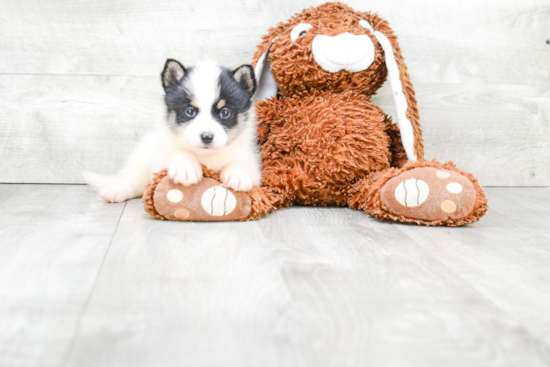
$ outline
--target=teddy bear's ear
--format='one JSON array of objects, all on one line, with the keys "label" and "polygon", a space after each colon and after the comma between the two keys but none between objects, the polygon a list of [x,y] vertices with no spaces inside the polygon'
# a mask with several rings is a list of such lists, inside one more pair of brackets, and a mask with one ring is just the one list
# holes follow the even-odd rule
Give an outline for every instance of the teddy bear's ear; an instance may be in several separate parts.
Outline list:
[{"label": "teddy bear's ear", "polygon": [[256,75],[257,87],[254,97],[255,100],[265,100],[277,95],[278,91],[278,87],[272,73],[269,56],[273,42],[284,29],[281,25],[279,25],[270,29],[262,38],[262,42],[257,47],[257,49],[253,56],[252,64]]},{"label": "teddy bear's ear", "polygon": [[414,162],[418,159],[424,160],[424,153],[422,136],[422,132],[419,120],[419,115],[413,86],[407,71],[407,67],[401,54],[401,51],[395,35],[387,22],[376,15],[367,13],[365,18],[359,22],[363,27],[369,29],[374,35],[384,51],[387,69],[396,107],[402,143],[409,160]]},{"label": "teddy bear's ear", "polygon": [[265,100],[272,97],[277,95],[278,89],[277,85],[273,77],[271,70],[269,58],[269,47],[259,58],[256,63],[254,72],[256,76],[257,80],[257,87],[255,95],[255,99],[260,100]]}]

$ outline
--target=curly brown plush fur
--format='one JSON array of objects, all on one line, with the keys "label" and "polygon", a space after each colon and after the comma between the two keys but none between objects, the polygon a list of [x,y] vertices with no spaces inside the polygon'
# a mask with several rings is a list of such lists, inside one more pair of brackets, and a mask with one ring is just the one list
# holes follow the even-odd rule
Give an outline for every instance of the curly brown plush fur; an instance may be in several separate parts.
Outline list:
[{"label": "curly brown plush fur", "polygon": [[[271,28],[260,43],[253,58],[253,66],[266,54],[270,64],[270,70],[278,88],[278,96],[257,102],[256,109],[259,122],[258,134],[261,146],[263,189],[276,195],[276,207],[285,207],[293,204],[310,205],[348,205],[355,209],[361,209],[374,216],[403,222],[430,225],[459,225],[476,221],[487,212],[487,203],[483,191],[474,177],[455,168],[451,161],[445,165],[424,161],[424,149],[415,93],[396,38],[387,21],[376,14],[355,11],[345,4],[337,2],[307,9],[287,21]],[[466,217],[456,220],[422,220],[395,215],[388,210],[380,199],[380,191],[388,180],[408,170],[426,166],[460,172],[472,182],[477,193],[474,208]],[[384,50],[373,33],[359,24],[365,19],[374,29],[387,37],[393,49],[408,107],[406,115],[411,122],[414,134],[414,152],[418,161],[407,163],[399,129],[381,109],[370,102],[370,98],[382,85],[388,74]],[[316,63],[312,50],[313,39],[318,35],[336,36],[345,32],[355,35],[368,35],[375,47],[374,61],[367,69],[359,72],[340,71],[333,73],[326,71]],[[307,23],[312,26],[304,36],[292,42],[290,35],[293,28],[300,23]]]},{"label": "curly brown plush fur", "polygon": [[[299,99],[287,98],[259,102],[257,106],[258,117],[262,124],[269,123],[269,133],[261,147],[263,185],[287,193],[286,199],[298,204],[307,205],[346,205],[349,185],[372,172],[389,168],[392,155],[389,149],[391,141],[387,133],[389,121],[381,109],[369,102],[369,97],[349,91],[338,94],[327,92],[315,92]],[[273,117],[273,111],[282,111]]]},{"label": "curly brown plush fur", "polygon": [[[269,29],[267,34],[262,37],[262,41],[258,46],[251,63],[255,65],[263,54],[268,51],[272,74],[278,86],[280,95],[288,97],[313,93],[317,91],[330,91],[336,94],[351,90],[371,97],[382,86],[387,76],[384,51],[373,34],[358,23],[362,20],[368,21],[376,31],[383,33],[390,40],[400,71],[402,84],[409,106],[407,116],[412,123],[415,135],[420,138],[415,143],[415,154],[420,160],[424,155],[421,129],[414,89],[396,37],[388,22],[376,14],[369,12],[359,12],[340,2],[334,2],[306,9],[289,20]],[[375,46],[375,57],[371,66],[364,71],[353,73],[342,71],[331,73],[324,70],[315,62],[312,52],[312,42],[316,35],[334,36],[346,32],[356,35],[368,35]],[[305,35],[294,42],[289,38],[292,30],[298,23],[307,23],[313,26]]]}]

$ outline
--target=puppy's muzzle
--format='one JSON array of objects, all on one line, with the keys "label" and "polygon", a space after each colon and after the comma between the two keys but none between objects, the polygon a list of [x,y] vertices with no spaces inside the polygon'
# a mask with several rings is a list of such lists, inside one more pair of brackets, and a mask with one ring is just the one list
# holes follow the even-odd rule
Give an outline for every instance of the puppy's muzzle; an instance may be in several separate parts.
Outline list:
[{"label": "puppy's muzzle", "polygon": [[203,144],[208,145],[212,143],[214,138],[214,136],[212,133],[208,132],[205,132],[201,134],[200,137]]}]

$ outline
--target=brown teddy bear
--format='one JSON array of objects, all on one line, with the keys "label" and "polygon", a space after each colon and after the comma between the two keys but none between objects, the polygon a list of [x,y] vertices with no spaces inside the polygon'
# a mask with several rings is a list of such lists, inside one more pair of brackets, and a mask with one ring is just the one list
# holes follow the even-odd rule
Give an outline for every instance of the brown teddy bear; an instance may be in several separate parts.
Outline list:
[{"label": "brown teddy bear", "polygon": [[[171,182],[164,171],[157,174],[144,195],[145,209],[160,219],[213,221],[224,220],[250,220],[259,218],[273,210],[294,204],[320,206],[348,206],[354,209],[361,209],[376,217],[407,223],[456,226],[478,221],[487,211],[487,201],[482,188],[472,175],[458,169],[450,162],[442,164],[424,159],[422,133],[414,90],[396,38],[387,21],[376,14],[356,11],[338,1],[307,9],[269,30],[258,47],[253,59],[258,85],[256,110],[258,118],[258,133],[262,163],[262,186],[245,193],[234,192],[220,184],[217,174],[203,166],[205,178],[197,185],[185,187]],[[371,103],[371,97],[381,86],[388,75],[396,104],[399,127],[377,106]]]}]

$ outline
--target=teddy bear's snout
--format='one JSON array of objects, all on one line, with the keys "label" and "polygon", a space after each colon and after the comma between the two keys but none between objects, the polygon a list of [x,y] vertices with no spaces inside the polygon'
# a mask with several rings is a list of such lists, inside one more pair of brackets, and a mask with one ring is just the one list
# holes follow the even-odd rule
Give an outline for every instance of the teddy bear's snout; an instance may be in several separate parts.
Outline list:
[{"label": "teddy bear's snout", "polygon": [[315,60],[321,68],[329,72],[334,73],[342,70],[346,70],[352,72],[357,72],[365,70],[371,65],[374,60],[375,50],[374,44],[367,35],[356,35],[346,32],[333,37],[325,35],[319,35],[314,38],[312,45],[312,52]]}]

